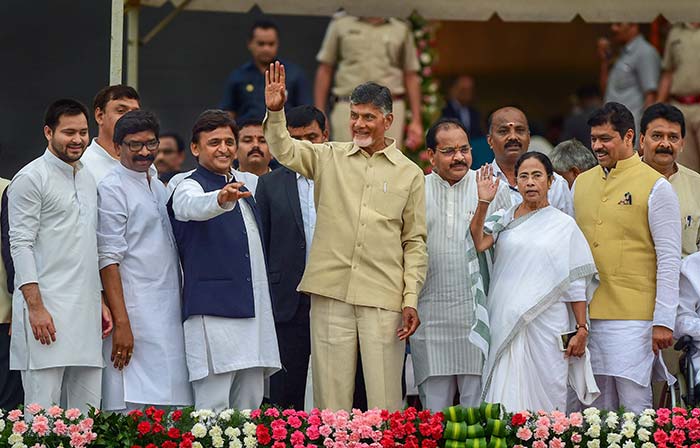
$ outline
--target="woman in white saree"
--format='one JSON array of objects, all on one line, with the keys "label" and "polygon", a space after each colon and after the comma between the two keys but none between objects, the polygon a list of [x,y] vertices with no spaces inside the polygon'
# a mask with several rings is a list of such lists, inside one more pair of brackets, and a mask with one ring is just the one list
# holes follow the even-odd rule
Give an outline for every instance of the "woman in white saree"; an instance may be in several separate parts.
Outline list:
[{"label": "woman in white saree", "polygon": [[[582,402],[590,403],[598,394],[586,350],[588,332],[587,319],[587,302],[592,296],[591,282],[596,270],[587,241],[572,218],[548,204],[547,193],[553,179],[553,168],[548,158],[541,153],[529,152],[521,156],[514,167],[518,188],[524,200],[521,204],[486,217],[486,210],[498,187],[498,180],[494,180],[491,168],[487,165],[479,171],[477,179],[480,204],[472,220],[470,230],[477,250],[482,251],[494,246],[494,261],[487,301],[490,341],[483,379],[485,401],[502,403],[508,411],[531,410],[567,410],[567,384],[571,384]],[[576,331],[564,352],[560,347],[561,334]]]}]

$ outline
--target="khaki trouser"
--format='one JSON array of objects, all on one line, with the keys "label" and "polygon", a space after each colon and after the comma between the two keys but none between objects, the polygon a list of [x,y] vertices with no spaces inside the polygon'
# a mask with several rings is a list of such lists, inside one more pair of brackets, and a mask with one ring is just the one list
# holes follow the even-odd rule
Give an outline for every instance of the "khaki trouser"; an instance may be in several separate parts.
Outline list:
[{"label": "khaki trouser", "polygon": [[684,148],[679,157],[678,162],[687,167],[697,172],[700,172],[700,104],[689,105],[685,105],[675,102],[671,103],[680,109],[684,115],[686,128],[686,134],[684,140]]},{"label": "khaki trouser", "polygon": [[[347,101],[339,101],[335,103],[330,116],[331,132],[331,141],[347,142],[352,140],[350,128],[350,103]],[[393,104],[393,111],[394,119],[392,125],[385,136],[396,139],[396,147],[403,152],[403,146],[405,123],[405,118],[406,106],[404,100],[395,100]]]},{"label": "khaki trouser", "polygon": [[311,294],[311,348],[314,406],[321,409],[350,410],[352,406],[358,345],[361,353],[369,409],[378,408],[393,411],[402,408],[402,397],[401,380],[406,342],[398,340],[397,331],[402,323],[402,313],[371,307],[354,305],[338,300]]}]

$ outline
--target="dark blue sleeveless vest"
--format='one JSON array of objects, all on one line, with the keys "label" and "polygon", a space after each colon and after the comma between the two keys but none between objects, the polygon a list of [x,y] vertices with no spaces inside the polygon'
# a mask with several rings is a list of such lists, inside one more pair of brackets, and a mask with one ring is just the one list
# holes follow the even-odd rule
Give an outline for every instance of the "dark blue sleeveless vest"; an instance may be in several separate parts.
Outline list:
[{"label": "dark blue sleeveless vest", "polygon": [[[206,221],[196,221],[182,222],[175,219],[173,210],[171,197],[168,203],[168,211],[177,243],[184,276],[183,307],[183,321],[193,315],[206,315],[233,318],[253,318],[255,314],[248,239],[240,206]],[[223,188],[227,183],[224,177],[209,171],[200,165],[188,178],[194,180],[200,184],[206,193]],[[244,198],[253,211],[259,229],[262,229],[259,215],[253,198]]]}]

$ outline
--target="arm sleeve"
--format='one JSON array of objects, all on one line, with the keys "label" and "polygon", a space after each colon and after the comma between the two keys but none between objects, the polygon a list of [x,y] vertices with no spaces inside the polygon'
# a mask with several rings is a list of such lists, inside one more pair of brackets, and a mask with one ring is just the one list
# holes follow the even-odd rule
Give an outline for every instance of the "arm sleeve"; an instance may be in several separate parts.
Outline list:
[{"label": "arm sleeve", "polygon": [[233,73],[227,80],[225,85],[224,92],[222,99],[220,103],[220,108],[224,110],[231,111],[236,111],[236,106],[238,102],[236,90],[236,81]]},{"label": "arm sleeve", "polygon": [[667,37],[664,50],[663,57],[661,64],[661,69],[664,71],[671,71],[675,69],[675,63],[671,49],[674,41],[677,39],[677,28],[673,27],[670,31]]},{"label": "arm sleeve", "polygon": [[123,192],[110,185],[106,185],[103,181],[98,188],[98,213],[97,236],[99,268],[100,270],[112,264],[120,264],[123,259],[128,247],[125,236],[128,216],[126,198]]},{"label": "arm sleeve", "polygon": [[34,247],[40,226],[40,222],[42,198],[42,188],[40,180],[31,174],[35,173],[26,172],[18,174],[8,188],[9,235],[11,255],[15,266],[16,284],[19,289],[25,284],[38,283],[38,277],[34,251]]},{"label": "arm sleeve", "polygon": [[403,226],[401,234],[401,239],[403,250],[404,276],[404,285],[402,309],[406,307],[417,308],[418,294],[422,288],[425,279],[427,268],[427,228],[425,214],[425,183],[423,173],[417,173],[411,186],[411,192],[402,215],[403,221]]},{"label": "arm sleeve", "polygon": [[659,54],[655,49],[651,48],[639,56],[638,63],[638,78],[642,92],[656,91],[658,87],[661,67]]},{"label": "arm sleeve", "polygon": [[200,184],[194,180],[190,179],[184,179],[176,188],[173,194],[173,202],[172,206],[175,219],[182,222],[195,221],[205,221],[211,219],[235,208],[237,202],[231,202],[224,204],[224,208],[218,205],[218,196],[219,190],[208,192],[204,192]]},{"label": "arm sleeve", "polygon": [[418,59],[416,46],[413,33],[409,24],[407,28],[406,36],[404,42],[403,63],[404,61],[403,70],[407,72],[416,72],[420,71],[420,63]]},{"label": "arm sleeve", "polygon": [[587,301],[586,292],[586,278],[579,278],[570,283],[569,287],[563,294],[561,298],[562,302],[574,302]]},{"label": "arm sleeve", "polygon": [[263,131],[271,153],[281,164],[309,179],[316,180],[317,168],[319,164],[319,155],[322,150],[333,150],[328,144],[316,144],[306,141],[296,140],[291,137],[286,125],[286,119],[284,111],[268,111],[263,123]]},{"label": "arm sleeve", "polygon": [[653,319],[653,326],[663,326],[673,330],[679,301],[678,290],[681,256],[681,235],[680,208],[678,199],[670,183],[662,177],[653,187],[648,202],[648,222],[656,253],[657,264],[656,301]]},{"label": "arm sleeve", "polygon": [[328,26],[327,30],[316,58],[318,62],[324,63],[332,66],[336,65],[338,58],[339,39],[336,20],[331,20]]},{"label": "arm sleeve", "polygon": [[3,191],[2,196],[0,216],[1,250],[3,263],[6,274],[7,291],[12,294],[14,290],[14,266],[10,252],[9,233],[8,202],[8,192],[6,187]]},{"label": "arm sleeve", "polygon": [[[700,275],[697,262],[700,258],[700,254],[693,254],[684,260],[681,271],[679,285],[679,304],[674,333],[674,338],[679,338],[685,335],[689,335],[695,339],[700,339],[700,316],[697,311],[700,307],[700,291],[697,286],[697,281]],[[691,266],[695,268],[691,270]]]},{"label": "arm sleeve", "polygon": [[562,178],[556,175],[555,174],[554,180],[549,192],[549,196],[551,199],[551,205],[570,216],[574,217],[572,192],[568,189],[568,183]]}]

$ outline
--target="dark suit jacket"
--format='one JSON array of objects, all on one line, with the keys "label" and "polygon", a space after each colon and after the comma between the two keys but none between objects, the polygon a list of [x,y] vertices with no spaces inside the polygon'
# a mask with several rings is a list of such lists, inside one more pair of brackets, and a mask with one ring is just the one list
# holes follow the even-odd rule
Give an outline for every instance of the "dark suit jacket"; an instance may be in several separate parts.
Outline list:
[{"label": "dark suit jacket", "polygon": [[[468,126],[464,123],[468,131],[468,136],[470,140],[485,136],[485,135],[481,126],[481,118],[479,113],[474,107],[468,107],[470,122]],[[459,111],[453,104],[451,101],[448,101],[442,111],[442,118],[453,118],[462,121]]]},{"label": "dark suit jacket", "polygon": [[261,216],[263,241],[268,257],[268,276],[270,284],[275,322],[288,322],[293,318],[301,302],[309,300],[308,296],[296,291],[305,269],[306,245],[305,237],[297,184],[296,173],[283,166],[273,171],[260,177],[257,184],[255,197]]}]

